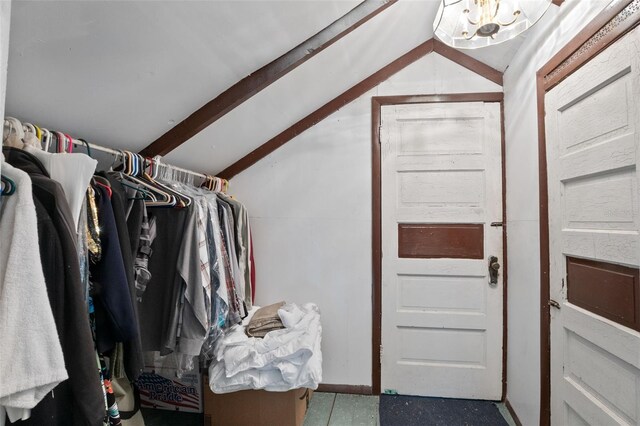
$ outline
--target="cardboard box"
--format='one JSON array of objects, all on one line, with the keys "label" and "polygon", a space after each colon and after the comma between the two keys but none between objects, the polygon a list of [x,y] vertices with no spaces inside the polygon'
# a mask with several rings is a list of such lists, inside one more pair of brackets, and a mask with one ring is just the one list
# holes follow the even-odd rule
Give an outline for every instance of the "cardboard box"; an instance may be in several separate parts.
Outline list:
[{"label": "cardboard box", "polygon": [[292,390],[287,392],[270,392],[262,390],[248,390],[225,394],[215,394],[205,385],[204,396],[204,426],[302,426],[313,391],[305,388]]},{"label": "cardboard box", "polygon": [[145,368],[144,372],[139,378],[136,383],[140,392],[140,399],[141,407],[146,408],[154,408],[175,411],[180,411],[196,413],[202,413],[203,406],[202,399],[202,387],[201,376],[198,370],[191,373],[186,374],[181,378],[176,378],[176,369],[172,368]]}]

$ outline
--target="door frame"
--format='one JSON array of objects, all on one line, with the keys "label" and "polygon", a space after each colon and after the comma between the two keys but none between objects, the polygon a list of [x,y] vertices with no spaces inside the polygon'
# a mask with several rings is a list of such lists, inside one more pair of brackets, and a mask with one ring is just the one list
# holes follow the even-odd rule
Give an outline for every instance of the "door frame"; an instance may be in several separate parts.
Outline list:
[{"label": "door frame", "polygon": [[382,296],[382,186],[380,133],[382,106],[428,103],[494,102],[500,103],[500,107],[502,179],[502,209],[503,251],[502,255],[503,291],[503,336],[502,371],[502,398],[503,402],[506,395],[507,328],[507,265],[506,212],[506,186],[505,147],[504,114],[504,96],[502,92],[475,93],[419,95],[379,96],[372,97],[372,248],[372,266],[373,270],[372,291],[372,394],[377,395],[381,393],[381,364]]},{"label": "door frame", "polygon": [[538,132],[539,192],[540,243],[540,426],[549,426],[551,414],[551,385],[550,304],[550,277],[549,214],[545,116],[545,97],[548,92],[620,38],[635,28],[640,22],[640,0],[612,0],[607,6],[537,72],[536,77]]}]

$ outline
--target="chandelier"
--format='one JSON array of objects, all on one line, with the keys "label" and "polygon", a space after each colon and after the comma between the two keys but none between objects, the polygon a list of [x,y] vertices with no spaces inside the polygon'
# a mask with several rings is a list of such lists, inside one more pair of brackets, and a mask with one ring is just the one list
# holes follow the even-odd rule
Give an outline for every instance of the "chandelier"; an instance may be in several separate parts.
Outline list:
[{"label": "chandelier", "polygon": [[498,44],[514,38],[535,24],[542,16],[551,4],[551,0],[442,0],[434,24],[434,33],[442,42],[455,48],[464,49],[474,49]]}]

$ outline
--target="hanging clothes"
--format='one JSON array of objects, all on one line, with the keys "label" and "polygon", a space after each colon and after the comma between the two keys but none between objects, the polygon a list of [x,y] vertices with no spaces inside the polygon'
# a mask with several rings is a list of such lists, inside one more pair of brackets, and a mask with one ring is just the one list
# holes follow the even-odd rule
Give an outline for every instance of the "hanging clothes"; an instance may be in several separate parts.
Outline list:
[{"label": "hanging clothes", "polygon": [[250,257],[249,220],[248,212],[244,205],[224,193],[220,193],[219,197],[231,207],[235,225],[235,238],[236,254],[238,259],[239,271],[244,287],[243,293],[244,295],[244,302],[247,310],[252,309],[252,293]]},{"label": "hanging clothes", "polygon": [[0,212],[0,231],[3,253],[0,257],[0,343],[0,369],[2,376],[0,383],[0,422],[4,421],[6,410],[12,420],[28,418],[32,409],[54,388],[68,377],[60,343],[47,293],[44,274],[39,259],[38,235],[32,231],[38,226],[30,179],[26,173],[4,163],[2,173],[13,180],[17,187],[14,194],[4,198]]},{"label": "hanging clothes", "polygon": [[221,230],[225,245],[226,255],[228,262],[229,273],[233,287],[232,292],[235,296],[231,302],[235,312],[239,315],[241,319],[247,317],[247,310],[244,302],[245,296],[245,292],[244,275],[240,273],[240,268],[236,248],[236,241],[235,234],[236,228],[231,205],[218,197],[218,207],[219,219],[221,226]]},{"label": "hanging clothes", "polygon": [[[254,285],[250,228],[246,208],[236,200],[218,192],[226,187],[219,179],[209,190],[169,180],[156,179],[157,167],[145,174],[148,164],[141,157],[130,153],[123,154],[126,165],[121,172],[95,172],[97,161],[83,154],[53,154],[40,150],[38,130],[30,130],[29,143],[20,148],[2,147],[8,164],[2,171],[17,174],[16,181],[30,190],[31,204],[14,202],[22,197],[0,198],[0,226],[4,226],[7,208],[17,216],[29,209],[34,226],[29,227],[33,263],[39,268],[18,271],[22,280],[40,271],[41,298],[32,299],[49,311],[48,326],[39,328],[49,338],[36,343],[27,338],[30,350],[57,343],[59,351],[42,351],[43,367],[57,360],[62,367],[48,371],[51,382],[41,383],[19,395],[31,399],[31,407],[17,407],[15,395],[7,403],[4,376],[0,378],[0,423],[8,416],[11,421],[27,425],[118,425],[122,421],[110,383],[120,377],[134,382],[143,370],[143,349],[174,357],[180,374],[199,365],[197,358],[202,355],[209,360],[215,343],[228,329],[242,321],[253,303]],[[5,245],[13,247],[14,242],[0,230],[1,264]],[[20,252],[18,247],[8,252],[8,259]],[[4,317],[4,308],[0,313],[0,321],[14,321]],[[0,274],[0,285],[11,281]],[[0,347],[0,366],[6,359]],[[37,285],[39,280],[30,280],[30,285]],[[22,314],[32,315],[26,308]]]},{"label": "hanging clothes", "polygon": [[72,214],[73,224],[73,229],[77,230],[80,213],[84,200],[86,190],[98,164],[97,161],[81,153],[71,154],[64,153],[56,154],[46,152],[32,146],[26,145],[23,149],[30,153],[40,160],[48,172],[50,177],[60,183],[63,188]]},{"label": "hanging clothes", "polygon": [[111,199],[121,253],[125,270],[133,312],[135,328],[135,337],[124,342],[122,351],[124,367],[126,375],[130,380],[135,381],[143,371],[144,364],[143,360],[142,347],[139,325],[138,303],[135,303],[136,297],[136,291],[134,261],[134,255],[132,251],[132,244],[130,240],[130,235],[126,217],[127,203],[127,195],[123,186],[113,175],[102,172],[97,174],[104,177],[110,182],[113,193]]},{"label": "hanging clothes", "polygon": [[[208,249],[205,253],[204,259],[201,255],[200,247],[205,244],[206,236],[206,230],[198,223],[201,221],[199,204],[195,203],[190,209],[186,225],[186,232],[183,239],[178,261],[178,271],[182,279],[183,293],[181,300],[180,313],[177,328],[177,338],[178,352],[190,356],[198,356],[205,338],[210,319],[207,315],[203,277],[201,273],[203,267],[208,268]],[[206,282],[210,282],[210,276],[206,278]]]},{"label": "hanging clothes", "polygon": [[148,268],[152,278],[148,283],[142,301],[138,303],[140,322],[140,329],[143,351],[158,351],[165,355],[173,352],[175,341],[171,344],[169,339],[171,318],[179,293],[179,283],[177,275],[178,256],[182,242],[187,215],[187,209],[149,209],[149,218],[154,220],[157,228],[162,231],[157,233],[152,246],[153,252],[148,261]]},{"label": "hanging clothes", "polygon": [[139,333],[129,286],[122,256],[122,249],[119,241],[114,212],[107,189],[99,185],[93,186],[96,196],[99,220],[102,254],[99,262],[90,264],[91,280],[93,287],[93,299],[95,308],[97,349],[99,353],[109,353],[115,348],[116,342],[126,342],[137,338]]},{"label": "hanging clothes", "polygon": [[249,231],[249,247],[250,251],[249,255],[250,261],[250,271],[251,289],[252,301],[255,301],[256,281],[255,260],[254,260],[253,237],[250,229]]},{"label": "hanging clothes", "polygon": [[[38,199],[55,225],[55,231],[60,241],[61,253],[51,249],[40,253],[40,263],[45,266],[44,271],[54,271],[53,275],[45,277],[49,299],[64,356],[65,365],[70,379],[61,383],[54,389],[55,399],[50,392],[33,410],[31,417],[25,424],[40,425],[58,425],[79,424],[100,425],[104,416],[104,401],[101,388],[96,371],[95,351],[89,323],[76,247],[76,235],[72,217],[64,191],[59,183],[51,179],[43,164],[33,155],[23,150],[4,147],[3,151],[7,163],[28,173],[32,183],[34,197]],[[51,236],[43,234],[40,239],[45,241]]]}]

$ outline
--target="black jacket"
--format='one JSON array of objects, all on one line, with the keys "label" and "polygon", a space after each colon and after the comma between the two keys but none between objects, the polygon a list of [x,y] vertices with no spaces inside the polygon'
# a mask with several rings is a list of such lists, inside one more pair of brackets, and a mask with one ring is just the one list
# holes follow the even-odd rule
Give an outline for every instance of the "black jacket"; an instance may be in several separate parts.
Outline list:
[{"label": "black jacket", "polygon": [[126,273],[112,204],[106,189],[101,186],[94,186],[100,227],[100,238],[102,249],[102,253],[100,261],[90,266],[91,278],[95,291],[94,300],[96,323],[97,346],[100,353],[107,353],[115,348],[116,342],[126,342],[138,338],[139,333],[129,286]]}]

